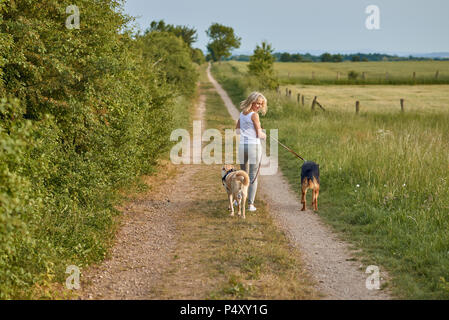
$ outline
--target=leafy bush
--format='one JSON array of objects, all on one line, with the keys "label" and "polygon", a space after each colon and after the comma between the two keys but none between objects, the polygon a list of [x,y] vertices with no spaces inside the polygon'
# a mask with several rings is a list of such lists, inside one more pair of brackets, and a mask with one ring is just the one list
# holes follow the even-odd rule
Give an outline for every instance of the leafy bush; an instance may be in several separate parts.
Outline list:
[{"label": "leafy bush", "polygon": [[127,27],[130,18],[122,13],[122,1],[110,0],[101,1],[77,0],[82,16],[80,29],[67,30],[64,23],[67,17],[65,10],[71,1],[43,0],[39,2],[25,0],[3,1],[0,8],[0,96],[4,97],[0,104],[0,299],[31,297],[35,285],[50,280],[63,281],[66,266],[72,264],[82,267],[91,262],[103,259],[113,234],[115,210],[114,205],[118,199],[116,190],[134,181],[138,176],[152,171],[159,154],[169,146],[169,134],[173,125],[173,109],[176,95],[193,93],[197,77],[190,51],[183,41],[174,36],[165,36],[158,32],[146,34],[146,38],[154,40],[158,47],[147,45]]},{"label": "leafy bush", "polygon": [[348,74],[348,79],[351,80],[356,80],[358,77],[359,75],[360,74],[355,71],[351,70]]},{"label": "leafy bush", "polygon": [[8,297],[11,293],[12,287],[19,287],[25,281],[33,281],[34,277],[25,268],[34,251],[30,250],[27,256],[23,254],[25,247],[32,249],[34,245],[30,232],[29,226],[24,222],[24,218],[31,219],[33,204],[30,200],[32,193],[29,180],[21,174],[26,161],[25,156],[28,141],[31,133],[30,122],[22,119],[23,106],[16,101],[9,101],[2,99],[0,103],[0,219],[0,298]]},{"label": "leafy bush", "polygon": [[200,65],[206,62],[206,59],[202,50],[197,48],[192,50],[192,58],[193,62],[198,63],[196,64]]},{"label": "leafy bush", "polygon": [[235,35],[233,28],[216,23],[214,23],[207,29],[206,33],[210,39],[210,41],[207,46],[209,54],[208,56],[214,61],[220,61],[224,58],[231,57],[231,50],[239,48],[241,43],[241,38]]},{"label": "leafy bush", "polygon": [[196,69],[192,62],[191,52],[189,47],[179,38],[172,33],[155,31],[147,34],[138,38],[144,57],[153,61],[158,65],[161,70],[164,70],[165,75],[169,84],[173,85],[173,90],[183,94],[192,95],[196,86],[196,81],[199,77]]}]

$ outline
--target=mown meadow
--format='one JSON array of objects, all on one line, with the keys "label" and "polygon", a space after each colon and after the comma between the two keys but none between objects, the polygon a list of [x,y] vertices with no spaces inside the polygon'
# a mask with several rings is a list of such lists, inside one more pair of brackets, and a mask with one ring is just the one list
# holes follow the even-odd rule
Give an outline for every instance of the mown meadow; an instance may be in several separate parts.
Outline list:
[{"label": "mown meadow", "polygon": [[[449,84],[449,61],[393,61],[371,62],[347,62],[338,63],[328,62],[315,63],[311,62],[296,63],[292,62],[278,62],[274,63],[274,69],[281,84],[300,84],[321,85],[376,84],[407,85],[422,84]],[[246,72],[247,66],[246,62],[229,61],[229,63],[241,72]],[[352,77],[348,76],[352,70],[354,72]]]},{"label": "mown meadow", "polygon": [[73,264],[81,269],[91,263],[103,260],[110,246],[118,220],[117,204],[122,200],[121,192],[135,185],[139,177],[154,172],[159,157],[169,146],[169,134],[173,128],[188,125],[188,110],[194,98],[198,76],[198,66],[193,59],[199,55],[187,42],[173,33],[180,28],[163,26],[142,34],[132,29],[133,18],[123,14],[123,1],[110,0],[102,1],[80,0],[76,2],[82,17],[79,29],[68,29],[65,23],[68,16],[66,9],[73,2],[48,0],[41,1],[9,0],[0,3],[0,299],[54,298],[56,283],[64,283],[66,267]]},{"label": "mown meadow", "polygon": [[[318,214],[338,231],[342,237],[349,240],[363,251],[360,258],[368,263],[381,266],[381,270],[387,270],[392,278],[389,285],[396,297],[414,299],[449,299],[449,162],[449,115],[447,107],[447,91],[435,86],[423,86],[422,90],[433,91],[433,99],[423,101],[419,108],[400,112],[399,98],[404,92],[398,93],[397,104],[375,108],[377,98],[397,87],[401,91],[403,86],[375,86],[376,98],[371,100],[372,107],[356,115],[353,107],[341,106],[343,99],[335,99],[339,89],[331,86],[304,86],[300,83],[296,89],[309,96],[316,95],[330,98],[325,103],[326,113],[318,108],[311,112],[310,101],[304,106],[297,104],[295,97],[285,97],[283,90],[280,95],[275,91],[263,91],[268,99],[268,114],[260,119],[265,129],[278,128],[280,141],[298,152],[306,158],[320,163],[321,185]],[[249,92],[259,88],[257,81],[246,74],[245,70],[234,62],[226,63],[213,64],[212,72],[237,105]],[[284,150],[280,149],[280,168],[300,197],[300,172],[301,162]],[[426,111],[426,103],[433,103],[431,112]],[[354,97],[347,97],[352,105],[355,101]],[[353,88],[340,87],[349,93]],[[368,87],[360,90],[374,90]],[[437,106],[433,101],[441,101]]]}]

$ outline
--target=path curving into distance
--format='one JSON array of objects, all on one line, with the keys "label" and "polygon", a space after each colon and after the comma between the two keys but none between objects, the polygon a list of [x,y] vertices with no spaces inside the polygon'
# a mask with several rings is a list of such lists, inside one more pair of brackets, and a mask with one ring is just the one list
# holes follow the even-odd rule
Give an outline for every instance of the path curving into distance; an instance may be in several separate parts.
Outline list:
[{"label": "path curving into distance", "polygon": [[[268,204],[270,213],[275,217],[277,223],[288,236],[293,245],[299,249],[303,258],[307,270],[316,281],[318,290],[323,294],[325,299],[337,299],[350,300],[357,299],[368,300],[391,299],[391,295],[384,290],[367,290],[366,285],[366,280],[369,275],[365,273],[367,266],[358,261],[350,252],[350,246],[346,242],[339,240],[337,236],[328,226],[323,223],[317,214],[309,210],[304,212],[300,211],[301,204],[296,194],[292,190],[283,174],[278,170],[277,174],[269,176],[260,176],[259,194]],[[239,112],[225,91],[210,73],[210,63],[206,74],[224,102],[232,118],[237,121]],[[380,270],[381,284],[383,278],[389,279],[385,271]]]}]

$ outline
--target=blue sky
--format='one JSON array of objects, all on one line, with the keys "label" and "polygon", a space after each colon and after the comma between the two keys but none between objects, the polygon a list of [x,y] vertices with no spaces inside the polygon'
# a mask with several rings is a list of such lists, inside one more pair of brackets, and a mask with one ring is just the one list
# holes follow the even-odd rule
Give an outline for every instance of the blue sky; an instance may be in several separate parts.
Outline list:
[{"label": "blue sky", "polygon": [[[428,0],[424,1],[410,0],[323,0],[319,1],[287,0],[230,0],[226,1],[206,0],[126,0],[125,12],[136,17],[140,28],[145,29],[152,20],[164,19],[167,23],[186,25],[196,28],[198,32],[198,41],[193,45],[205,51],[208,40],[205,31],[212,23],[216,22],[233,27],[237,35],[242,38],[242,46],[234,53],[250,53],[261,40],[268,40],[277,51],[306,52],[318,53],[326,51],[333,52],[377,52],[407,54],[414,53],[449,52],[449,0]],[[368,15],[364,11],[368,5],[377,5],[380,10],[380,30],[369,30],[364,26]]]}]

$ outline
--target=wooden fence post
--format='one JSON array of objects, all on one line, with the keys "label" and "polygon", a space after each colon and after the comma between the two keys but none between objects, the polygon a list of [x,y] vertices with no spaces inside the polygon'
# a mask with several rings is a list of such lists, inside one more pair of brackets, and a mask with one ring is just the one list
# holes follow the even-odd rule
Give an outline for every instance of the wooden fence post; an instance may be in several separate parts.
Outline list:
[{"label": "wooden fence post", "polygon": [[315,80],[315,72],[312,72],[312,80]]},{"label": "wooden fence post", "polygon": [[300,93],[298,93],[297,96],[297,104],[300,104]]},{"label": "wooden fence post", "polygon": [[305,99],[304,95],[301,96],[302,103],[303,107],[305,104]]},{"label": "wooden fence post", "polygon": [[337,80],[341,79],[340,78],[340,72],[337,71]]},{"label": "wooden fence post", "polygon": [[288,96],[291,97],[291,95],[292,91],[290,90],[289,89]]},{"label": "wooden fence post", "polygon": [[358,101],[356,101],[356,114],[360,113],[359,112],[360,106],[360,102]]},{"label": "wooden fence post", "polygon": [[437,70],[435,74],[435,79],[438,79],[439,77],[439,70]]},{"label": "wooden fence post", "polygon": [[316,103],[324,112],[325,110],[325,109],[316,99]]},{"label": "wooden fence post", "polygon": [[386,72],[385,77],[386,81],[387,80],[389,79],[389,74],[390,73]]},{"label": "wooden fence post", "polygon": [[366,80],[366,77],[365,72],[362,72],[362,80]]},{"label": "wooden fence post", "polygon": [[400,99],[401,108],[401,112],[404,112],[404,99],[402,99],[404,98]]},{"label": "wooden fence post", "polygon": [[311,108],[312,111],[315,110],[315,106],[317,98],[317,96],[315,96],[312,103]]},{"label": "wooden fence post", "polygon": [[415,82],[416,78],[416,72],[413,72],[413,79]]},{"label": "wooden fence post", "polygon": [[286,96],[288,96],[288,88],[286,88]]}]

